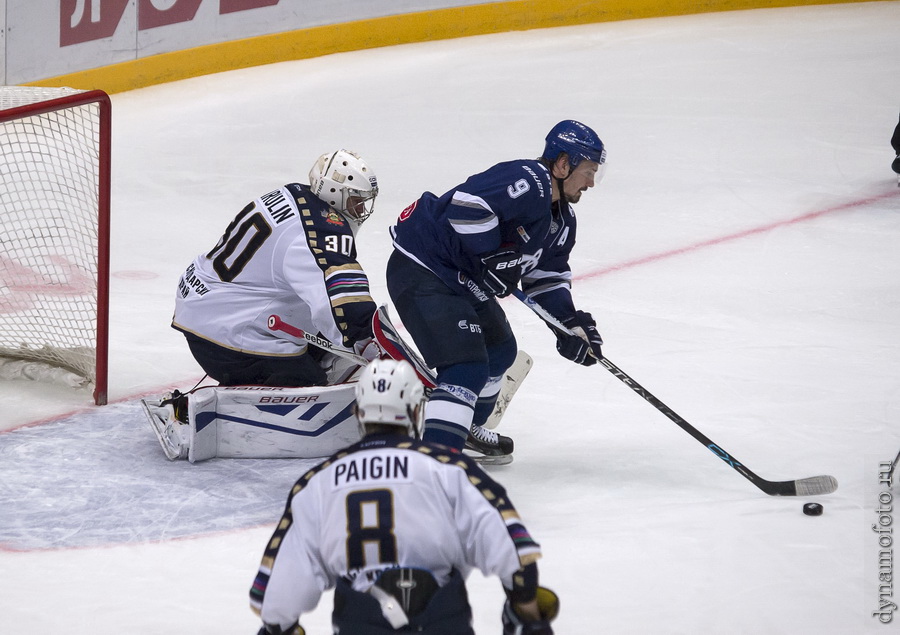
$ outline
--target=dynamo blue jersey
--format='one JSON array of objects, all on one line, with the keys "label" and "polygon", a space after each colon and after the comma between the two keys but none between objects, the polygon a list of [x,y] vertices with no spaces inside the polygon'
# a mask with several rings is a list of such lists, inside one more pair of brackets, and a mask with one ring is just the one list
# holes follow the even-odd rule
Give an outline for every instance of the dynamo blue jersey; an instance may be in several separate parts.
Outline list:
[{"label": "dynamo blue jersey", "polygon": [[502,247],[513,247],[524,255],[522,290],[537,300],[561,321],[575,314],[570,292],[572,275],[567,260],[575,241],[576,218],[570,206],[560,212],[560,205],[552,203],[551,174],[540,161],[527,159],[499,163],[481,173],[471,176],[463,183],[439,197],[428,191],[401,213],[391,231],[395,248],[434,273],[446,284],[464,295],[473,294],[480,300],[489,299],[478,286],[484,266],[480,258]]}]

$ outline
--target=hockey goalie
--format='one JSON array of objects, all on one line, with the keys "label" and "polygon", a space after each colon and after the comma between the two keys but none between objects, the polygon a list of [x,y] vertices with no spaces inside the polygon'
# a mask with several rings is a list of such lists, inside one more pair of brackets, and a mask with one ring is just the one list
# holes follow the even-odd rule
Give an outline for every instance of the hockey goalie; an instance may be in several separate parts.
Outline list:
[{"label": "hockey goalie", "polygon": [[144,408],[168,458],[195,461],[215,457],[318,457],[358,440],[357,425],[351,413],[354,373],[380,353],[372,338],[372,319],[377,307],[370,294],[368,278],[357,259],[356,233],[373,211],[378,189],[376,174],[359,155],[343,149],[321,155],[309,171],[309,185],[292,182],[256,198],[241,210],[212,249],[195,257],[178,282],[172,326],[183,334],[195,360],[218,385],[195,389],[188,395],[175,394],[144,402]]}]

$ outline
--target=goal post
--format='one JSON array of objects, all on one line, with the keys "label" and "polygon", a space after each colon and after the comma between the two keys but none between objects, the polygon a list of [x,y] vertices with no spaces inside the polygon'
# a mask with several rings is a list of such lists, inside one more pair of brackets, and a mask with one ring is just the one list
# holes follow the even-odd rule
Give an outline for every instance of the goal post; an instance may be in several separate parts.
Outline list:
[{"label": "goal post", "polygon": [[0,86],[0,357],[36,362],[69,371],[94,385],[93,399],[98,406],[107,403],[108,373],[108,330],[111,120],[111,102],[105,91],[15,86]]}]

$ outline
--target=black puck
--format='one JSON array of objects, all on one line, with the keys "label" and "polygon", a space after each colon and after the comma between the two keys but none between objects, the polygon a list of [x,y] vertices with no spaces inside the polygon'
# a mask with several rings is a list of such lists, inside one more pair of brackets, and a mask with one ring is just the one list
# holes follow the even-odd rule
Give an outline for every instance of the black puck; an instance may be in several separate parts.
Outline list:
[{"label": "black puck", "polygon": [[819,516],[823,514],[824,509],[822,505],[817,503],[806,503],[803,507],[803,514],[810,516]]}]

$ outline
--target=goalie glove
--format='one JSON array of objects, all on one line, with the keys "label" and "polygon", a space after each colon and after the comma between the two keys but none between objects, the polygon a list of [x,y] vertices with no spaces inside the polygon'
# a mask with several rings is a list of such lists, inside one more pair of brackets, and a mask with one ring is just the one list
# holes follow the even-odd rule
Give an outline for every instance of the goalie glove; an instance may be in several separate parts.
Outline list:
[{"label": "goalie glove", "polygon": [[481,281],[485,291],[498,297],[505,297],[512,293],[517,286],[522,274],[522,254],[511,247],[501,247],[500,249],[481,258],[484,265]]},{"label": "goalie glove", "polygon": [[583,366],[591,366],[602,358],[602,348],[603,341],[597,329],[596,324],[590,313],[579,311],[573,316],[562,323],[573,332],[570,334],[559,331],[555,331],[557,339],[556,347],[560,355]]},{"label": "goalie glove", "polygon": [[540,617],[536,619],[529,619],[522,616],[520,611],[507,598],[502,613],[503,635],[553,635],[553,630],[550,624],[557,616],[559,611],[559,600],[557,595],[552,591],[544,587],[538,587],[535,598],[536,607]]},{"label": "goalie glove", "polygon": [[355,343],[353,349],[356,354],[361,356],[369,362],[382,357],[382,353],[381,349],[374,338],[366,338]]}]

